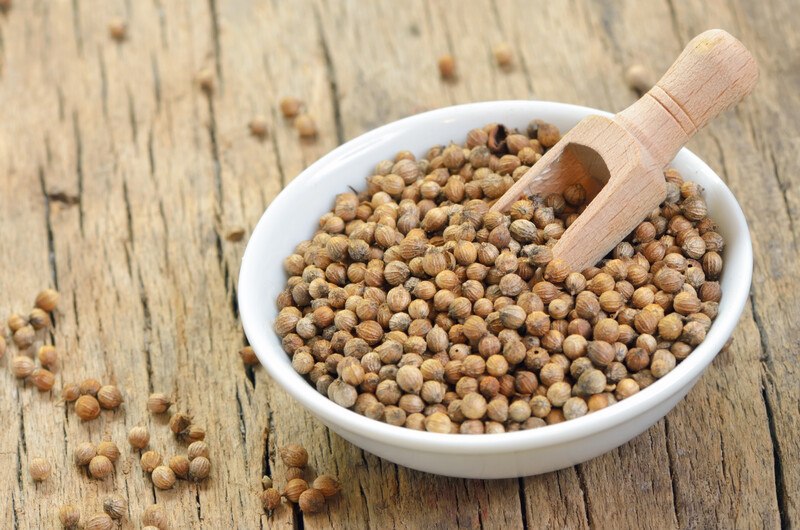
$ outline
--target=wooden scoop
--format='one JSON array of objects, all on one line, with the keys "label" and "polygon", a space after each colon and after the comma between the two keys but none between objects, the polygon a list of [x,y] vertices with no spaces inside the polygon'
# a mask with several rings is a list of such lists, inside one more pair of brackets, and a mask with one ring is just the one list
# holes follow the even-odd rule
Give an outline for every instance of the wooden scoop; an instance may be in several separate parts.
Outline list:
[{"label": "wooden scoop", "polygon": [[591,115],[578,123],[529,170],[492,206],[491,210],[504,211],[520,197],[536,193],[547,195],[579,182],[585,187],[589,198],[594,198],[573,224],[567,229],[553,249],[554,257],[563,259],[572,270],[581,271],[603,258],[665,199],[666,189],[663,168],[699,129],[724,110],[739,102],[753,89],[758,77],[756,61],[742,43],[723,30],[714,29],[704,32],[693,39],[657,84],[638,101],[612,118]]}]

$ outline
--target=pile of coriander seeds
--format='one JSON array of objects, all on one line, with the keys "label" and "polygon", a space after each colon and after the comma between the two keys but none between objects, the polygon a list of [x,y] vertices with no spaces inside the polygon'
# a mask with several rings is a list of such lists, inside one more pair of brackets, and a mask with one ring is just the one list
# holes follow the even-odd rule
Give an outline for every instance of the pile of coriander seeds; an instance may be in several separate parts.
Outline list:
[{"label": "pile of coriander seeds", "polygon": [[465,145],[433,146],[421,160],[406,150],[378,164],[364,192],[338,195],[333,210],[322,217],[314,239],[300,243],[284,263],[290,278],[277,300],[280,312],[273,325],[296,370],[333,401],[370,418],[399,426],[441,433],[498,433],[539,427],[584,416],[633,395],[668,373],[703,341],[719,308],[723,239],[708,214],[701,188],[670,169],[666,171],[667,199],[600,263],[583,271],[571,271],[552,254],[552,247],[587,205],[586,191],[577,184],[560,193],[518,200],[505,214],[488,211],[492,204],[561,138],[558,128],[535,119],[523,133],[494,123],[468,132]]}]

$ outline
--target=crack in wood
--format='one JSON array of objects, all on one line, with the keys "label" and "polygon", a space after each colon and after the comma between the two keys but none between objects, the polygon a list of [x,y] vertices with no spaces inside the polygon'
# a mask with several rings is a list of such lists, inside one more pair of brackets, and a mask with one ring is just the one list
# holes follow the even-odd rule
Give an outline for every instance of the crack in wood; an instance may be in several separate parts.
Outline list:
[{"label": "crack in wood", "polygon": [[323,26],[318,8],[315,3],[313,11],[317,30],[319,36],[321,49],[329,85],[330,96],[333,109],[337,144],[344,144],[344,132],[340,104],[340,96],[336,76],[335,66],[331,56],[330,50]]}]

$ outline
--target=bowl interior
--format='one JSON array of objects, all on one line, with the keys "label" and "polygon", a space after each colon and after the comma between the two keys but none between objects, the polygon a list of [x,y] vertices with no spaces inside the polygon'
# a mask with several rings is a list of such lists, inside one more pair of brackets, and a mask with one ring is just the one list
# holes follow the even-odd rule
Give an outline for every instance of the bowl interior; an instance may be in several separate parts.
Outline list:
[{"label": "bowl interior", "polygon": [[246,334],[257,355],[275,381],[326,423],[363,435],[383,439],[392,444],[417,443],[438,450],[493,451],[553,443],[604,429],[641,413],[654,402],[677,391],[694,378],[707,366],[733,331],[747,297],[752,269],[751,243],[744,216],[731,192],[711,169],[688,150],[683,149],[671,164],[686,178],[704,186],[710,216],[718,223],[727,244],[723,254],[725,266],[721,281],[723,293],[719,314],[704,342],[669,374],[638,394],[606,409],[569,422],[535,430],[476,437],[454,436],[414,431],[371,420],[336,405],[320,394],[292,369],[290,361],[272,327],[277,311],[275,300],[285,285],[286,277],[282,263],[298,243],[311,237],[317,226],[317,219],[332,208],[335,195],[351,187],[364,190],[366,178],[380,160],[393,157],[398,150],[407,149],[421,157],[431,145],[463,142],[469,129],[493,122],[500,122],[512,128],[525,128],[530,120],[537,118],[556,124],[563,133],[589,114],[608,114],[594,109],[558,103],[530,101],[500,101],[449,107],[397,121],[365,134],[331,152],[295,178],[271,204],[254,230],[245,252],[239,283],[239,307]]}]

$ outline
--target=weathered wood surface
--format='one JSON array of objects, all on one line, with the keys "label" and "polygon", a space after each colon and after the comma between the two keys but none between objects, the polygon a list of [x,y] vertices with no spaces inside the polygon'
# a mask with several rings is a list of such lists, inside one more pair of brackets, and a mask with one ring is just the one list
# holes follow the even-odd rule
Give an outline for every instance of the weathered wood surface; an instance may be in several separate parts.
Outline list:
[{"label": "weathered wood surface", "polygon": [[[40,287],[54,285],[63,293],[53,340],[63,355],[52,394],[14,380],[8,368],[12,347],[0,363],[0,528],[53,528],[61,503],[76,502],[86,514],[100,511],[103,495],[114,491],[127,495],[131,508],[121,528],[140,528],[143,509],[155,501],[168,507],[172,528],[475,527],[627,528],[787,527],[800,525],[800,388],[798,384],[800,195],[798,191],[800,132],[800,15],[791,0],[682,2],[349,2],[224,0],[194,1],[18,0],[0,19],[0,315],[27,310]],[[760,62],[761,80],[753,95],[737,110],[724,115],[689,144],[732,186],[750,222],[756,259],[751,301],[735,334],[733,347],[719,356],[686,400],[653,428],[620,449],[571,469],[534,478],[486,482],[441,478],[401,468],[362,452],[324,429],[274,385],[261,369],[244,371],[236,353],[243,341],[234,298],[238,267],[245,243],[224,239],[231,226],[253,227],[268,202],[305,166],[341,142],[385,122],[431,108],[462,102],[509,98],[551,99],[620,110],[637,98],[622,79],[627,65],[641,62],[657,77],[693,35],[711,27],[723,27],[744,41]],[[207,428],[214,466],[210,480],[199,486],[183,483],[170,492],[155,491],[124,440],[133,425],[148,424],[154,447],[169,455],[185,450],[172,440],[164,421],[146,414],[144,402],[151,389],[175,394],[178,409],[189,411]],[[275,448],[294,439],[309,447],[313,469],[347,476],[341,497],[323,514],[306,517],[283,508],[268,520],[255,498],[263,472],[283,473]],[[85,424],[57,401],[62,384],[91,376],[120,385],[127,400],[122,409]],[[71,450],[83,440],[97,441],[109,434],[124,450],[113,479],[91,481],[72,464]],[[275,109],[284,94],[303,98],[321,132],[316,142],[300,141]],[[445,51],[455,54],[460,72],[456,83],[440,82],[435,59]],[[514,69],[501,73],[494,64],[490,47],[505,40],[516,52]],[[27,471],[29,460],[44,455],[54,464],[52,478],[34,485]],[[119,45],[108,37],[107,23],[115,16],[128,21],[130,38]],[[209,97],[196,87],[195,74],[208,66],[216,72],[216,89]],[[269,137],[261,142],[248,135],[247,122],[259,114],[269,123]]]}]

